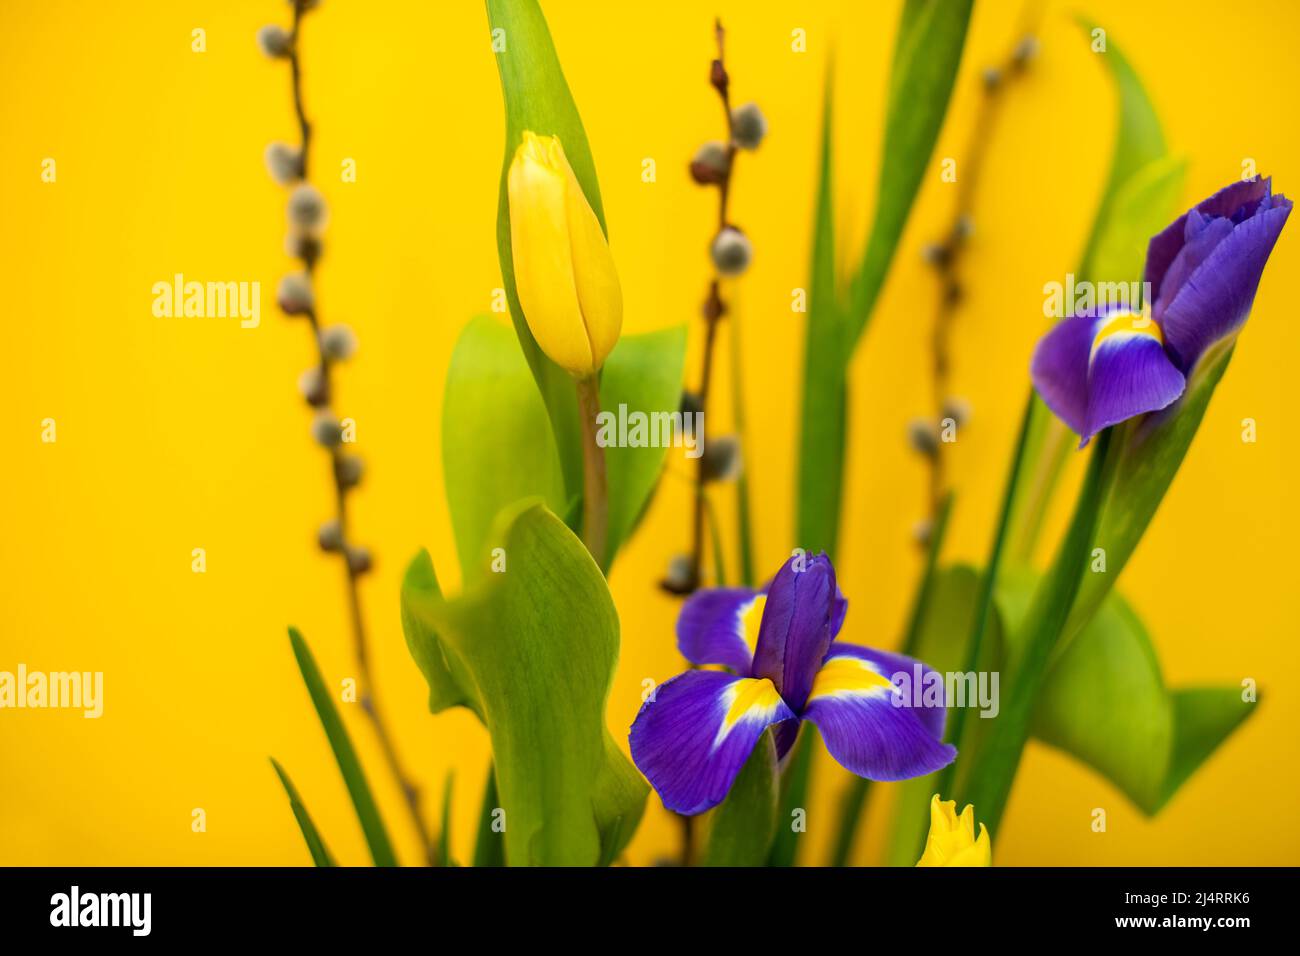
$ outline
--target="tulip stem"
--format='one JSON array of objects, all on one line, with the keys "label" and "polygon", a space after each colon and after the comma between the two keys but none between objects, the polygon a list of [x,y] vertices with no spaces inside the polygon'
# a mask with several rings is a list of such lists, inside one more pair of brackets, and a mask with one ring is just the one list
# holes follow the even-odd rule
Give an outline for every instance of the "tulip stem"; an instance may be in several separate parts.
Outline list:
[{"label": "tulip stem", "polygon": [[606,554],[608,514],[607,478],[604,450],[597,441],[597,424],[600,408],[598,375],[594,374],[577,380],[577,391],[583,443],[584,473],[584,502],[583,541],[596,562],[604,571]]}]

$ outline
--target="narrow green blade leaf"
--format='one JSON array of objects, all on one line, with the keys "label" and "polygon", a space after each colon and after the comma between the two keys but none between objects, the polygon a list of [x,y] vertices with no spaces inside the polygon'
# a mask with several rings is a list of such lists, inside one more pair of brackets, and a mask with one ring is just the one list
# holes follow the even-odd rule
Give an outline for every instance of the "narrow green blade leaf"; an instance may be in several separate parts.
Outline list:
[{"label": "narrow green blade leaf", "polygon": [[473,862],[473,867],[497,867],[505,865],[504,847],[505,843],[503,833],[496,830],[494,824],[498,816],[499,804],[495,776],[495,768],[489,765],[479,818]]},{"label": "narrow green blade leaf", "polygon": [[440,829],[437,842],[436,853],[436,866],[448,867],[457,865],[452,856],[450,847],[451,833],[451,821],[454,775],[454,771],[449,771],[446,776],[444,785]]},{"label": "narrow green blade leaf", "polygon": [[837,300],[835,265],[832,104],[834,87],[828,74],[824,96],[820,169],[817,193],[804,362],[803,397],[801,415],[796,538],[799,545],[813,552],[823,550],[833,556],[836,548],[842,495],[847,399],[844,377],[846,368],[844,316]]},{"label": "narrow green blade leaf", "polygon": [[703,866],[761,866],[767,861],[778,822],[777,818],[779,790],[776,753],[771,730],[763,734],[735,781],[725,800],[710,813],[709,842],[702,861]]},{"label": "narrow green blade leaf", "polygon": [[464,327],[453,352],[444,389],[442,456],[447,497],[464,581],[472,581],[489,572],[492,548],[500,544],[488,540],[500,509],[523,498],[540,497],[557,513],[563,513],[565,501],[564,481],[547,412],[511,329],[490,317],[477,317]]},{"label": "narrow green blade leaf", "polygon": [[376,866],[394,866],[398,864],[382,820],[358,758],[328,689],[305,640],[295,628],[289,628],[289,635],[292,648],[309,693],[336,759],[359,820],[374,862]]},{"label": "narrow green blade leaf", "polygon": [[421,636],[435,635],[452,673],[463,673],[474,688],[492,742],[501,806],[505,813],[505,856],[510,865],[591,865],[614,857],[631,835],[643,811],[648,788],[613,741],[605,726],[605,705],[618,652],[618,618],[603,577],[578,538],[539,502],[524,502],[502,513],[499,533],[508,562],[506,572],[488,575],[450,602],[429,591],[406,591],[404,598]]},{"label": "narrow green blade leaf", "polygon": [[796,535],[800,547],[835,554],[843,491],[847,421],[847,368],[856,345],[866,327],[892,261],[943,122],[963,50],[973,0],[906,0],[901,16],[890,77],[883,150],[874,220],[861,262],[851,280],[847,306],[837,300],[834,265],[833,208],[830,153],[831,133],[831,85],[827,81],[823,125],[822,160],[815,224],[801,423]]},{"label": "narrow green blade leaf", "polygon": [[1029,731],[1030,721],[1051,656],[1062,636],[1090,560],[1100,509],[1114,477],[1113,430],[1109,428],[1094,439],[1088,471],[1078,497],[1073,517],[1050,570],[1040,583],[1015,643],[1020,655],[1009,665],[1010,679],[1005,681],[1001,712],[986,740],[981,744],[965,786],[958,784],[959,804],[973,803],[978,816],[995,835],[1009,795]]},{"label": "narrow green blade leaf", "polygon": [[524,131],[558,136],[577,179],[602,228],[606,228],[594,162],[578,110],[563,73],[547,24],[537,0],[487,0],[487,13],[494,40],[505,46],[496,55],[506,110],[506,140],[500,185],[497,230],[498,250],[504,286],[519,341],[543,397],[553,427],[566,488],[570,497],[582,491],[582,457],[575,390],[571,377],[542,354],[530,332],[517,296],[511,244],[507,172]]},{"label": "narrow green blade leaf", "polygon": [[944,119],[962,55],[973,0],[906,0],[900,21],[890,79],[882,161],[874,221],[861,264],[852,281],[846,340],[851,351],[868,322],[919,188]]},{"label": "narrow green blade leaf", "polygon": [[288,797],[291,809],[298,824],[315,866],[320,867],[334,867],[336,864],[318,831],[288,774],[275,759],[271,757],[271,762]]},{"label": "narrow green blade leaf", "polygon": [[[969,666],[970,645],[984,578],[979,571],[965,564],[938,569],[934,574],[915,642],[908,652],[939,672],[965,672]],[[958,749],[955,775],[946,782],[942,771],[893,785],[897,795],[889,827],[884,862],[890,866],[914,866],[922,852],[929,825],[931,796],[938,792],[943,800],[951,799],[964,784],[980,744],[995,721],[982,719],[974,712],[965,723],[959,740],[954,741]],[[978,673],[998,672],[1004,638],[1001,617],[996,607],[986,623],[978,662],[973,669]],[[949,708],[948,727],[952,727],[956,708]],[[976,703],[968,700],[967,710]]]}]

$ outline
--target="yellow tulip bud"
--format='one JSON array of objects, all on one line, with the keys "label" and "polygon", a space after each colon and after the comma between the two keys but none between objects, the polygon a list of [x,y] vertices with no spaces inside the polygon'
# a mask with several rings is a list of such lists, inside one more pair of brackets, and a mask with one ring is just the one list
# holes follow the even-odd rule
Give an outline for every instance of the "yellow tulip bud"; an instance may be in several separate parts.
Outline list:
[{"label": "yellow tulip bud", "polygon": [[599,222],[573,172],[557,136],[542,137],[526,130],[509,168],[507,181],[514,274],[517,293],[527,324],[541,349],[550,359],[580,379],[598,371],[619,338],[622,315],[622,296],[614,261]]},{"label": "yellow tulip bud", "polygon": [[942,866],[947,867],[985,867],[991,865],[991,842],[984,824],[980,824],[979,838],[975,837],[974,826],[975,820],[973,806],[967,805],[959,817],[955,812],[955,801],[940,802],[939,795],[934,794],[931,804],[931,824],[924,853],[916,865],[920,867]]}]

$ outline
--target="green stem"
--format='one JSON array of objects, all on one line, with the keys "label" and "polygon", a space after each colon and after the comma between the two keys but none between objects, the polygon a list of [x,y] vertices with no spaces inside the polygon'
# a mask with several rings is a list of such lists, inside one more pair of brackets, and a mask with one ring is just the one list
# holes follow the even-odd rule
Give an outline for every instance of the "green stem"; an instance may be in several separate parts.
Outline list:
[{"label": "green stem", "polygon": [[597,421],[600,411],[598,376],[594,374],[576,381],[583,446],[584,472],[584,502],[583,541],[593,558],[601,569],[605,570],[608,511],[606,465],[604,451],[597,442]]},{"label": "green stem", "polygon": [[[1031,389],[1023,413],[1016,447],[1006,482],[1001,508],[989,556],[984,569],[963,669],[963,673],[973,673],[979,665],[984,637],[991,614],[998,575],[1000,570],[1011,514],[1016,497],[1019,476],[1023,466],[1034,408],[1035,395]],[[960,747],[968,708],[963,706],[954,709],[947,739]],[[940,772],[937,789],[941,799],[951,791],[957,765],[955,761]]]},{"label": "green stem", "polygon": [[[932,531],[924,569],[918,583],[901,651],[908,656],[914,656],[925,611],[933,589],[933,581],[953,504],[953,495],[951,491],[945,496],[939,509]],[[853,776],[840,802],[839,822],[830,858],[830,866],[841,867],[847,865],[869,792],[870,781],[864,778]]]},{"label": "green stem", "polygon": [[1027,738],[1031,719],[1053,650],[1064,629],[1088,565],[1101,510],[1113,475],[1114,457],[1108,454],[1112,440],[1112,429],[1105,430],[1095,440],[1091,458],[1070,524],[1050,570],[1038,587],[1023,626],[1020,657],[1007,684],[1009,697],[964,786],[958,805],[973,804],[979,819],[986,823],[990,831],[996,831],[1006,806]]}]

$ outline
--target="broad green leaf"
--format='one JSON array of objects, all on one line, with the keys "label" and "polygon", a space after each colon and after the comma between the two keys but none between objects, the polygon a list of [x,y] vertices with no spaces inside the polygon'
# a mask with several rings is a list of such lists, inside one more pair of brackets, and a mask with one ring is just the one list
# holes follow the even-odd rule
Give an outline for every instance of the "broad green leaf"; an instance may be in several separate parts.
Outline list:
[{"label": "broad green leaf", "polygon": [[495,45],[505,47],[495,54],[505,103],[506,121],[505,149],[500,183],[497,228],[498,250],[504,286],[519,342],[543,397],[553,427],[568,496],[579,494],[582,487],[582,455],[575,388],[572,378],[543,354],[529,330],[516,291],[511,244],[507,172],[525,131],[558,136],[577,179],[602,228],[606,228],[594,161],[577,107],[564,76],[547,24],[537,0],[487,0],[487,14]]},{"label": "broad green leaf", "polygon": [[[1149,239],[1173,220],[1182,191],[1186,165],[1180,160],[1169,157],[1158,117],[1138,75],[1114,41],[1108,35],[1106,52],[1098,54],[1108,70],[1117,95],[1117,130],[1107,180],[1075,275],[1080,282],[1140,282]],[[1009,560],[1022,564],[1029,563],[1060,473],[1077,444],[1068,429],[1035,397],[1025,459],[1012,514]],[[1080,24],[1089,37],[1095,25],[1082,19]]]},{"label": "broad green leaf", "polygon": [[[541,498],[555,514],[567,514],[564,480],[545,408],[511,329],[488,317],[475,318],[465,327],[454,350],[446,382],[443,418],[443,462],[448,499],[464,581],[471,582],[489,572],[497,542],[490,540],[499,511],[525,498]],[[603,407],[616,423],[621,412],[642,414],[650,424],[660,421],[652,416],[679,410],[686,344],[685,326],[622,338],[607,360],[600,386]],[[609,553],[612,557],[632,533],[656,486],[667,452],[658,434],[654,447],[619,446],[606,448],[609,489]]]},{"label": "broad green leaf", "polygon": [[[680,411],[687,337],[687,328],[683,325],[655,332],[622,337],[606,361],[600,384],[601,408],[617,422],[621,410],[645,415],[650,423],[650,431],[657,433],[656,447],[630,447],[619,443],[606,449],[609,504],[608,551],[610,562],[633,532],[655,489],[669,451],[663,444],[663,429],[652,427],[666,416]],[[552,506],[558,515],[563,510]]]},{"label": "broad green leaf", "polygon": [[432,561],[427,551],[422,550],[408,566],[401,588],[401,620],[404,636],[409,650],[429,685],[429,710],[435,714],[454,706],[464,706],[481,716],[482,712],[472,681],[458,659],[447,654],[436,633],[421,616],[414,613],[413,609],[417,604],[441,600],[441,593]]},{"label": "broad green leaf", "polygon": [[725,800],[710,813],[708,845],[702,861],[703,866],[762,866],[767,861],[778,823],[779,784],[775,746],[769,729],[762,736],[735,780]]},{"label": "broad green leaf", "polygon": [[1243,700],[1241,686],[1215,686],[1182,688],[1171,692],[1174,714],[1174,738],[1168,773],[1160,802],[1154,810],[1160,809],[1228,736],[1253,713],[1259,702],[1249,703]]},{"label": "broad green leaf", "polygon": [[500,543],[488,540],[500,509],[523,498],[541,497],[554,512],[563,513],[565,502],[564,483],[547,413],[513,333],[506,325],[489,317],[477,317],[464,327],[451,357],[444,391],[442,454],[447,497],[464,581],[471,582],[489,571],[491,549]]},{"label": "broad green leaf", "polygon": [[1149,816],[1158,812],[1202,762],[1253,712],[1256,704],[1243,701],[1240,687],[1228,686],[1169,691],[1165,686],[1157,657],[1144,625],[1121,595],[1111,592],[1082,632],[1064,649],[1048,674],[1033,721],[1033,736],[1076,757],[1105,776]]},{"label": "broad green leaf", "polygon": [[506,816],[505,851],[509,865],[590,865],[615,858],[639,821],[648,788],[615,744],[605,725],[605,705],[618,653],[618,618],[603,577],[578,538],[539,502],[524,502],[502,513],[498,535],[508,556],[507,572],[487,575],[450,602],[430,590],[406,589],[403,596],[410,619],[418,625],[407,637],[421,643],[433,639],[449,664],[447,671],[472,685],[491,739],[501,804]]},{"label": "broad green leaf", "polygon": [[289,633],[291,645],[308,691],[334,754],[359,820],[374,862],[376,866],[397,866],[397,861],[374,799],[355,751],[327,686],[305,641],[296,629],[290,628]]},{"label": "broad green leaf", "polygon": [[835,554],[842,497],[847,399],[845,384],[845,320],[836,289],[834,220],[832,82],[828,74],[824,96],[820,170],[816,204],[804,363],[803,403],[801,412],[796,541],[810,551],[823,550]]},{"label": "broad green leaf", "polygon": [[271,762],[288,797],[291,809],[306,843],[315,867],[332,867],[336,864],[318,831],[288,774],[275,759],[271,757]]},{"label": "broad green leaf", "polygon": [[945,116],[964,46],[973,0],[905,0],[897,35],[890,80],[876,208],[872,228],[861,263],[853,279],[846,328],[850,351],[866,326],[891,263]]},{"label": "broad green leaf", "polygon": [[477,867],[497,867],[505,865],[504,846],[504,834],[494,829],[499,809],[494,767],[489,765],[480,812],[472,866]]}]

